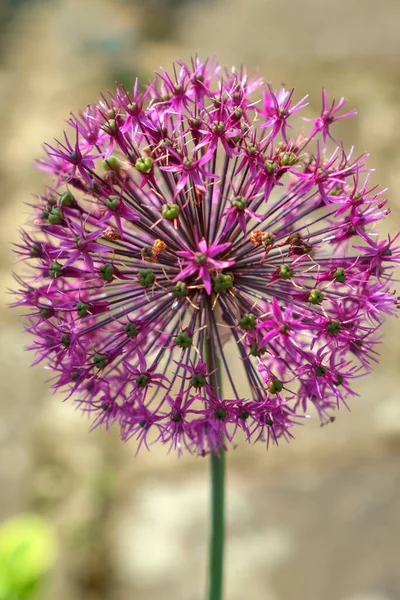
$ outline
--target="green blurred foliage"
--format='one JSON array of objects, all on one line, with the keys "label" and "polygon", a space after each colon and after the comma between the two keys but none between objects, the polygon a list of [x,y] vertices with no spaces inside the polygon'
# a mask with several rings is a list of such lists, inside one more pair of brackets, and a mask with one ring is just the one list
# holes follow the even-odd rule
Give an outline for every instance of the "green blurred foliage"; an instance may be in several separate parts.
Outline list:
[{"label": "green blurred foliage", "polygon": [[39,590],[44,582],[46,575],[54,563],[56,555],[56,542],[54,529],[49,522],[36,515],[22,515],[4,522],[0,527],[0,600],[21,600],[37,598]]}]

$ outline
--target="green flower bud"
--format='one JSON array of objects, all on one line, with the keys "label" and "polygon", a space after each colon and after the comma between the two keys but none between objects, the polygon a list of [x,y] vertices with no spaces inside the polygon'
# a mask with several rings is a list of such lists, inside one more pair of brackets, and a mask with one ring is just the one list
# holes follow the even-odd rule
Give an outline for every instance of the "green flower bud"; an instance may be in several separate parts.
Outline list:
[{"label": "green flower bud", "polygon": [[320,365],[316,367],[315,370],[317,377],[321,377],[325,375],[327,371],[327,368],[321,365]]},{"label": "green flower bud", "polygon": [[272,246],[274,243],[276,239],[276,237],[274,234],[268,233],[263,233],[261,237],[262,244],[265,246]]},{"label": "green flower bud", "polygon": [[337,268],[333,275],[334,280],[337,282],[344,283],[346,279],[346,274],[344,268]]},{"label": "green flower bud", "polygon": [[235,196],[231,201],[232,206],[233,206],[238,210],[242,211],[246,208],[247,204],[247,201],[245,197],[241,196]]},{"label": "green flower bud", "polygon": [[265,167],[268,174],[273,174],[279,167],[279,165],[271,160],[267,159],[264,164],[265,164]]},{"label": "green flower bud", "polygon": [[312,289],[308,297],[308,301],[313,305],[317,305],[321,304],[324,298],[324,294],[319,290],[317,289]]},{"label": "green flower bud", "polygon": [[32,258],[37,258],[41,257],[42,253],[41,247],[39,243],[35,242],[33,242],[29,250],[29,256]]},{"label": "green flower bud", "polygon": [[249,155],[252,155],[256,153],[257,151],[257,146],[253,144],[249,143],[247,146],[247,151]]},{"label": "green flower bud", "polygon": [[106,355],[107,354],[104,354],[96,353],[93,359],[93,362],[96,368],[100,370],[104,369],[107,365],[109,361]]},{"label": "green flower bud", "polygon": [[275,380],[272,380],[268,390],[271,394],[276,394],[277,392],[281,392],[283,388],[283,386],[282,382],[277,379],[273,379]]},{"label": "green flower bud", "polygon": [[66,191],[60,196],[59,200],[59,204],[62,206],[70,207],[75,201],[75,197],[73,195],[70,191]]},{"label": "green flower bud", "polygon": [[77,249],[82,249],[83,247],[83,238],[81,236],[77,236],[74,241],[74,247]]},{"label": "green flower bud", "polygon": [[184,298],[188,295],[188,291],[187,287],[185,283],[181,281],[178,281],[175,285],[172,292],[172,295],[177,298]]},{"label": "green flower bud", "polygon": [[42,218],[47,220],[51,210],[51,207],[47,206],[41,212],[41,216]]},{"label": "green flower bud", "polygon": [[337,320],[331,320],[327,325],[327,329],[330,334],[335,335],[339,334],[341,330],[341,325],[339,321]]},{"label": "green flower bud", "polygon": [[196,264],[200,266],[206,264],[207,260],[207,256],[205,253],[201,252],[196,252],[194,255],[194,260]]},{"label": "green flower bud", "polygon": [[105,203],[108,209],[112,211],[116,211],[119,205],[120,201],[120,200],[119,196],[114,195],[110,195],[106,200]]},{"label": "green flower bud", "polygon": [[225,420],[228,414],[227,411],[222,408],[218,408],[214,413],[213,415],[214,419],[219,420]]},{"label": "green flower bud", "polygon": [[121,164],[120,160],[115,156],[111,155],[107,159],[102,161],[102,165],[104,170],[109,171],[119,171],[122,165]]},{"label": "green flower bud", "polygon": [[254,314],[252,313],[245,313],[239,320],[239,324],[240,328],[246,331],[248,331],[253,330],[256,326],[256,318]]},{"label": "green flower bud", "polygon": [[250,415],[247,411],[243,410],[243,411],[239,416],[239,418],[243,420],[247,420],[248,419]]},{"label": "green flower bud", "polygon": [[47,218],[49,223],[53,225],[58,225],[64,222],[64,216],[62,210],[57,206],[53,206]]},{"label": "green flower bud", "polygon": [[168,220],[173,220],[178,218],[180,212],[180,208],[177,204],[173,204],[169,203],[168,204],[164,204],[162,207],[162,216]]},{"label": "green flower bud", "polygon": [[184,157],[183,161],[183,165],[186,169],[190,169],[190,168],[194,162],[194,159],[192,159],[188,157]]},{"label": "green flower bud", "polygon": [[338,387],[343,384],[344,379],[342,375],[338,374],[336,377],[336,380],[332,383],[337,387]]},{"label": "green flower bud", "polygon": [[185,349],[190,348],[192,344],[192,336],[188,333],[184,331],[177,333],[174,342],[175,345],[181,347],[179,348]]},{"label": "green flower bud", "polygon": [[78,370],[72,370],[70,373],[70,377],[72,381],[76,382],[79,379],[80,375],[80,371]]},{"label": "green flower bud", "polygon": [[293,153],[291,152],[287,152],[285,153],[284,153],[281,159],[281,165],[284,166],[290,166],[296,164],[297,160],[297,156]]},{"label": "green flower bud", "polygon": [[250,355],[255,356],[253,357],[258,357],[266,353],[267,348],[265,346],[260,348],[258,348],[258,344],[257,341],[255,341],[250,344],[249,351]]},{"label": "green flower bud", "polygon": [[149,377],[145,374],[139,374],[135,379],[136,385],[141,388],[145,388],[147,386]]},{"label": "green flower bud", "polygon": [[142,157],[137,159],[135,165],[136,169],[141,172],[141,173],[146,174],[150,173],[153,167],[153,159],[150,157],[145,156],[147,157]]},{"label": "green flower bud", "polygon": [[231,144],[237,144],[241,137],[241,135],[239,132],[232,137],[229,138],[228,142]]},{"label": "green flower bud", "polygon": [[293,271],[288,265],[284,264],[280,266],[279,273],[279,277],[282,279],[286,280],[290,279],[293,275],[294,273]]},{"label": "green flower bud", "polygon": [[53,261],[50,265],[49,269],[49,273],[50,277],[55,278],[56,278],[61,275],[62,270],[63,268],[61,264],[56,261]]},{"label": "green flower bud", "polygon": [[54,315],[54,310],[51,308],[41,308],[39,312],[40,317],[46,319]]},{"label": "green flower bud", "polygon": [[88,315],[90,306],[82,301],[79,301],[77,304],[76,309],[79,317],[84,317]]},{"label": "green flower bud", "polygon": [[154,257],[154,252],[152,246],[147,246],[143,248],[142,247],[141,253],[142,259],[146,260],[152,260]]},{"label": "green flower bud", "polygon": [[226,291],[232,287],[233,285],[233,279],[231,275],[226,274],[226,275],[222,274],[217,277],[214,278],[214,285],[215,289],[218,293],[222,293]]},{"label": "green flower bud", "polygon": [[124,331],[128,337],[133,339],[136,338],[139,333],[139,331],[137,325],[133,322],[127,322],[124,327]]},{"label": "green flower bud", "polygon": [[103,126],[103,130],[108,134],[111,135],[115,133],[117,129],[116,124],[116,122],[114,118],[110,118]]},{"label": "green flower bud", "polygon": [[155,274],[153,270],[151,269],[143,269],[139,271],[138,276],[139,283],[144,287],[147,287],[152,286],[155,280]]},{"label": "green flower bud", "polygon": [[110,282],[113,278],[115,270],[113,266],[109,263],[106,263],[99,268],[99,275],[102,280],[106,282]]},{"label": "green flower bud", "polygon": [[175,414],[171,413],[170,416],[171,421],[177,423],[183,422],[182,421],[182,416],[179,414]]},{"label": "green flower bud", "polygon": [[190,380],[190,385],[197,389],[202,388],[203,388],[206,382],[206,378],[200,373],[193,375]]},{"label": "green flower bud", "polygon": [[63,333],[61,336],[60,341],[61,345],[65,348],[69,348],[71,340],[70,335],[67,333]]},{"label": "green flower bud", "polygon": [[219,121],[214,123],[211,125],[211,130],[215,133],[222,134],[225,130],[225,124],[223,121]]},{"label": "green flower bud", "polygon": [[313,250],[313,246],[310,244],[306,242],[304,242],[301,247],[302,253],[304,254],[308,254]]}]

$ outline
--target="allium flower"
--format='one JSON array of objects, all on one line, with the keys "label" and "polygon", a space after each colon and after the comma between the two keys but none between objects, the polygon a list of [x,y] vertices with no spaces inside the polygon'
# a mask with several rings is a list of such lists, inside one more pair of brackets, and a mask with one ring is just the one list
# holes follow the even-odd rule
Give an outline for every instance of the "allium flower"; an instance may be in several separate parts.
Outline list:
[{"label": "allium flower", "polygon": [[[70,128],[61,140],[46,146],[47,155],[37,166],[55,177],[46,192],[36,198],[30,233],[23,232],[17,251],[31,266],[31,276],[21,280],[16,305],[26,306],[37,362],[45,359],[54,378],[53,388],[67,388],[80,407],[92,417],[94,425],[119,425],[123,440],[135,438],[140,446],[158,442],[173,448],[203,454],[224,448],[241,430],[248,442],[289,439],[298,420],[314,404],[323,423],[332,420],[332,412],[353,395],[353,380],[368,372],[377,358],[378,331],[386,315],[394,315],[397,302],[391,291],[392,270],[400,260],[398,237],[380,240],[373,229],[388,212],[382,193],[369,186],[365,154],[356,158],[333,140],[331,129],[334,121],[355,113],[339,114],[345,100],[330,104],[324,90],[321,116],[311,120],[310,132],[291,133],[306,100],[293,101],[293,90],[274,91],[258,79],[250,79],[243,70],[222,71],[214,62],[195,60],[189,65],[179,62],[170,76],[163,70],[143,92],[136,81],[132,94],[119,85],[115,93],[68,121]],[[236,348],[238,360],[230,363],[223,348],[227,337]],[[238,381],[247,376],[248,397],[238,394]],[[218,368],[224,379],[224,392],[219,388]]]}]

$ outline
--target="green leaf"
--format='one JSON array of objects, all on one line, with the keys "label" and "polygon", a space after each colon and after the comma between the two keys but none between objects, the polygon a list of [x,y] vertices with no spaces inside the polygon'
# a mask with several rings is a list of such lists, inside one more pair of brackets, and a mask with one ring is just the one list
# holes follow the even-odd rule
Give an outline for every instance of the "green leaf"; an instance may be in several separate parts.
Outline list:
[{"label": "green leaf", "polygon": [[24,515],[8,520],[0,526],[0,600],[22,600],[33,597],[45,575],[54,563],[56,552],[55,534],[51,524],[38,516],[32,515]]}]

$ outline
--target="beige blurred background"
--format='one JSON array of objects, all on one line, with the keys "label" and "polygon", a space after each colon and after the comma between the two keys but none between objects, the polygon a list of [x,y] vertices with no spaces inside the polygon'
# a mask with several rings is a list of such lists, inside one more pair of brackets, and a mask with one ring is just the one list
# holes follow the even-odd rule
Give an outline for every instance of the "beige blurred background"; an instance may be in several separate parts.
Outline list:
[{"label": "beige blurred background", "polygon": [[[321,86],[326,87],[330,97],[347,97],[349,108],[358,108],[359,117],[347,121],[340,131],[347,145],[355,144],[358,153],[369,151],[375,171],[374,182],[388,188],[392,212],[383,225],[393,235],[400,226],[400,2],[396,0],[185,0],[41,0],[0,0],[0,84],[1,306],[0,519],[28,511],[44,515],[55,524],[59,542],[58,561],[40,598],[47,600],[199,600],[204,598],[208,517],[208,463],[202,458],[166,456],[161,447],[135,457],[134,444],[122,445],[117,436],[100,431],[88,434],[88,421],[48,392],[42,367],[29,368],[32,357],[22,350],[27,341],[17,311],[8,311],[6,288],[13,285],[10,272],[15,261],[9,248],[29,211],[30,193],[41,190],[45,177],[31,167],[33,158],[41,155],[41,143],[59,135],[69,114],[97,99],[100,92],[112,88],[115,78],[127,84],[137,75],[147,80],[154,69],[198,52],[202,58],[214,53],[223,65],[244,63],[252,73],[259,73],[277,87],[282,83],[296,88],[296,97],[311,93],[311,109],[319,111]],[[386,325],[380,363],[373,376],[359,382],[351,414],[341,409],[335,424],[321,429],[315,419],[299,429],[295,442],[269,450],[242,445],[228,454],[228,519],[226,600],[400,600],[400,403],[399,394],[400,322],[393,319]]]}]

